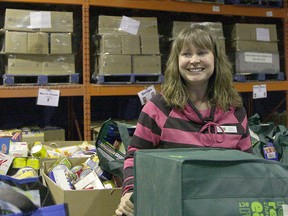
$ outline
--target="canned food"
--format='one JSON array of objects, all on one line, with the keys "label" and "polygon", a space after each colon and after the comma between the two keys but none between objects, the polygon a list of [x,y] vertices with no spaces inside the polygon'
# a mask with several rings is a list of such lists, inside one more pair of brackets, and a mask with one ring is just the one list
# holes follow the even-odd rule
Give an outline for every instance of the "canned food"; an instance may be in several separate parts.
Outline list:
[{"label": "canned food", "polygon": [[53,170],[54,168],[55,167],[59,165],[63,165],[67,167],[69,169],[71,169],[72,165],[68,158],[64,157],[61,157],[57,159],[48,170],[49,171]]},{"label": "canned food", "polygon": [[28,158],[27,159],[27,166],[31,167],[37,170],[41,169],[40,168],[40,160],[38,158],[30,157]]},{"label": "canned food", "polygon": [[27,158],[23,157],[16,157],[13,159],[13,163],[12,167],[17,169],[25,167],[27,164]]},{"label": "canned food", "polygon": [[34,177],[38,177],[38,174],[36,170],[30,167],[26,167],[19,169],[16,174],[12,176],[13,178],[17,179],[21,179]]},{"label": "canned food", "polygon": [[31,148],[31,153],[34,157],[39,158],[45,158],[49,157],[49,156],[44,146],[42,145],[44,144],[38,143],[37,144],[33,144],[35,145]]},{"label": "canned food", "polygon": [[113,181],[109,180],[105,181],[104,180],[103,184],[105,188],[110,189],[115,188],[115,183]]}]

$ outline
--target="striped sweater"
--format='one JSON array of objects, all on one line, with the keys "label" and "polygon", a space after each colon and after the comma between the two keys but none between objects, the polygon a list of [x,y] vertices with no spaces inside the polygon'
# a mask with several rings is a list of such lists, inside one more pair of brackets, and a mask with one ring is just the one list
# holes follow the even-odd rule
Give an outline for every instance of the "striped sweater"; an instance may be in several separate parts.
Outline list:
[{"label": "striped sweater", "polygon": [[134,165],[134,153],[140,149],[165,148],[205,147],[213,147],[233,149],[237,149],[243,151],[251,152],[251,143],[246,112],[244,108],[235,109],[231,108],[226,112],[216,108],[202,111],[198,111],[192,103],[187,103],[183,111],[167,107],[165,102],[160,94],[153,97],[143,108],[138,119],[136,129],[129,145],[124,164],[124,173],[123,194],[127,192],[133,191],[134,185],[134,177],[133,173]]}]

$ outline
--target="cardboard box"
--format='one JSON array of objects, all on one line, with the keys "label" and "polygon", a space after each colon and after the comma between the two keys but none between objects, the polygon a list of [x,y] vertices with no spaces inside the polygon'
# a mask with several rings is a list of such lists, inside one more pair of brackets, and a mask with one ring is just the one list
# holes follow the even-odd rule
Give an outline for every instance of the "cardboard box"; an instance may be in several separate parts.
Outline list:
[{"label": "cardboard box", "polygon": [[0,152],[4,153],[5,154],[9,154],[10,142],[20,142],[22,138],[22,132],[20,130],[14,129],[16,130],[0,130]]},{"label": "cardboard box", "polygon": [[[120,29],[120,27],[122,20],[122,16],[111,16],[101,15],[99,16],[98,25],[98,31],[97,33],[101,35],[108,34],[130,35],[131,34]],[[137,32],[137,35],[158,35],[158,29],[157,18],[155,17],[128,17],[130,18],[140,22],[140,25]]]},{"label": "cardboard box", "polygon": [[48,54],[49,52],[48,44],[49,38],[47,33],[40,32],[36,32],[34,33],[28,33],[27,51],[27,53],[32,54]]},{"label": "cardboard box", "polygon": [[50,36],[50,53],[53,54],[72,54],[72,34],[70,33],[51,33]]},{"label": "cardboard box", "polygon": [[141,56],[134,55],[136,56],[132,56],[133,68],[133,74],[161,74],[161,57],[156,55],[139,55]]},{"label": "cardboard box", "polygon": [[193,22],[177,21],[173,21],[172,37],[175,38],[184,28],[188,28],[194,26],[192,25],[198,24],[208,26],[211,30],[217,34],[219,38],[224,38],[223,27],[222,23],[220,22]]},{"label": "cardboard box", "polygon": [[[51,192],[53,199],[56,204],[67,203],[68,207],[69,215],[72,216],[89,216],[94,215],[109,216],[113,215],[117,207],[120,202],[121,196],[121,192],[122,192],[121,188],[112,189],[108,189],[78,190],[64,190],[59,187],[47,176],[47,172],[48,168],[52,165],[54,160],[44,161],[44,168],[45,172],[43,175],[45,182],[49,188]],[[83,163],[88,158],[73,158],[71,161],[73,166],[79,164]]]},{"label": "cardboard box", "polygon": [[5,52],[8,53],[20,53],[24,54],[27,53],[27,33],[25,32],[20,32],[6,31],[5,34]]},{"label": "cardboard box", "polygon": [[141,35],[140,39],[141,41],[141,54],[160,54],[159,36],[160,35]]},{"label": "cardboard box", "polygon": [[247,24],[237,23],[233,25],[233,26],[231,34],[231,40],[253,41],[264,41],[269,42],[267,41],[274,42],[278,42],[276,25],[274,24]]},{"label": "cardboard box", "polygon": [[122,37],[119,35],[102,35],[100,39],[99,40],[99,52],[102,54],[121,54],[121,41]]},{"label": "cardboard box", "polygon": [[25,31],[33,31],[33,29],[29,28],[30,26],[30,12],[29,10],[13,9],[6,9],[5,14],[4,29],[8,30]]},{"label": "cardboard box", "polygon": [[259,73],[268,74],[276,74],[280,72],[280,66],[279,53],[273,53],[241,52],[236,52],[234,53],[235,57],[235,61],[234,65],[236,74],[255,74]]},{"label": "cardboard box", "polygon": [[[49,28],[41,28],[40,31],[45,32],[65,32],[72,33],[73,31],[73,14],[72,12],[56,11],[50,11],[51,23],[51,27]],[[46,12],[47,14],[47,11]]]},{"label": "cardboard box", "polygon": [[99,59],[98,60],[99,74],[103,75],[120,74],[131,74],[132,70],[131,65],[131,55],[114,55],[106,54],[102,54],[98,57]]},{"label": "cardboard box", "polygon": [[44,133],[41,131],[24,131],[26,132],[22,132],[22,140],[23,142],[27,142],[29,147],[29,149],[31,149],[35,142],[39,142],[43,143],[44,141]]},{"label": "cardboard box", "polygon": [[45,142],[54,141],[65,141],[65,130],[60,128],[53,128],[49,129],[45,129],[43,130],[44,134],[44,140]]},{"label": "cardboard box", "polygon": [[42,57],[38,56],[26,55],[9,55],[8,58],[7,69],[6,74],[23,75],[41,75],[42,73]]},{"label": "cardboard box", "polygon": [[135,35],[123,35],[121,38],[122,50],[122,54],[140,54],[140,40],[139,36]]},{"label": "cardboard box", "polygon": [[75,62],[74,55],[48,55],[50,56],[45,56],[43,57],[42,70],[44,75],[66,75],[75,74]]},{"label": "cardboard box", "polygon": [[278,50],[278,42],[274,42],[256,41],[246,41],[236,40],[231,42],[231,48],[235,51],[245,51],[264,52],[277,52]]},{"label": "cardboard box", "polygon": [[[22,9],[6,9],[5,18],[4,28],[7,30],[26,31],[31,31],[52,32],[73,32],[73,12],[44,11],[24,10]],[[46,27],[47,22],[52,24],[48,27]],[[31,23],[30,20],[34,20],[34,23]]]}]

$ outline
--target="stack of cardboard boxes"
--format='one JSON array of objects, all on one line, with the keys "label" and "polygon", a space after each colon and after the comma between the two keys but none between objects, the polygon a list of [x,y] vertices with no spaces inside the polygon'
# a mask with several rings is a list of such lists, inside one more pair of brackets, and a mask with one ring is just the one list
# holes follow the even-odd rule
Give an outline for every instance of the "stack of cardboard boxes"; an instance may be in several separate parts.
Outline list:
[{"label": "stack of cardboard boxes", "polygon": [[280,73],[280,64],[278,48],[278,42],[276,25],[272,24],[249,24],[235,23],[230,31],[231,37],[229,41],[228,48],[233,60],[236,75],[243,74],[276,74]]},{"label": "stack of cardboard boxes", "polygon": [[75,63],[72,47],[73,21],[73,12],[39,11],[12,9],[6,9],[4,28],[3,30],[4,40],[2,51],[7,55],[7,65],[6,74],[17,75],[66,75],[75,74]]},{"label": "stack of cardboard boxes", "polygon": [[95,74],[99,76],[112,75],[117,75],[148,74],[161,75],[161,60],[159,44],[159,36],[158,31],[157,18],[153,17],[142,17],[108,16],[101,15],[99,18],[97,30],[96,34],[97,38],[96,42],[97,50],[95,69]]}]

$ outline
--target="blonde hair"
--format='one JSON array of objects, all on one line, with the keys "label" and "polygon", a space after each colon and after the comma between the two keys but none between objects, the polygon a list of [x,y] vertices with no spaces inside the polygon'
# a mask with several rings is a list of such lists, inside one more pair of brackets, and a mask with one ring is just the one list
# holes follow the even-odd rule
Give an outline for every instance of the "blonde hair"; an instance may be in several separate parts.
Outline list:
[{"label": "blonde hair", "polygon": [[162,85],[162,92],[164,99],[168,105],[182,110],[187,103],[188,97],[186,85],[180,74],[179,70],[178,61],[179,55],[184,45],[188,47],[192,45],[197,48],[203,48],[208,49],[213,52],[215,60],[214,60],[215,68],[213,74],[209,80],[208,87],[205,93],[210,105],[215,105],[225,111],[231,107],[243,107],[242,99],[240,95],[233,86],[232,66],[228,59],[223,46],[218,38],[207,26],[201,25],[193,25],[193,27],[183,29],[173,41],[170,54],[166,64],[166,69],[164,75],[164,81]]}]

